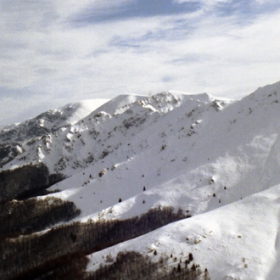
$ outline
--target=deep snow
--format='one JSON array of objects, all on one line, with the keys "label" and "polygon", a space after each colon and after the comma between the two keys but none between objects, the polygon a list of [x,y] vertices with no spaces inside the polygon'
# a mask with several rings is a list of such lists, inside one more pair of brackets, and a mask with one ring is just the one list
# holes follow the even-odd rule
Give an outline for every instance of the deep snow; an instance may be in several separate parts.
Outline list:
[{"label": "deep snow", "polygon": [[[103,257],[109,254],[116,255],[119,250],[136,250],[148,255],[151,248],[156,248],[159,257],[161,253],[172,254],[182,258],[192,252],[196,261],[203,269],[208,268],[210,279],[278,279],[280,263],[279,244],[280,151],[279,135],[280,131],[280,112],[279,108],[280,90],[280,82],[260,89],[241,100],[219,100],[207,94],[183,94],[171,92],[148,97],[122,95],[106,103],[92,112],[89,102],[79,104],[79,112],[64,119],[55,132],[51,132],[30,144],[30,139],[21,140],[22,153],[2,168],[10,169],[32,162],[44,162],[52,172],[62,173],[69,178],[52,186],[51,190],[60,189],[53,196],[73,201],[81,211],[81,215],[75,220],[123,219],[144,213],[156,206],[172,206],[192,215],[192,218],[173,223],[136,239],[123,243],[93,254],[88,269],[95,269],[104,261]],[[100,176],[101,170],[105,174]]]}]

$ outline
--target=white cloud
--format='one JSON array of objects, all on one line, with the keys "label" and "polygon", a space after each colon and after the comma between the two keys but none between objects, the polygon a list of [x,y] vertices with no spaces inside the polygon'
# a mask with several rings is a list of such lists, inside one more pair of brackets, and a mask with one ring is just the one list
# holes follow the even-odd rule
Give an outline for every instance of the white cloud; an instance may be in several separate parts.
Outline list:
[{"label": "white cloud", "polygon": [[[275,82],[279,79],[280,56],[279,52],[280,42],[279,37],[280,12],[276,11],[252,16],[244,24],[237,13],[221,17],[212,12],[208,12],[205,5],[199,10],[186,14],[146,17],[148,18],[132,17],[96,23],[86,21],[81,25],[76,25],[73,19],[93,10],[106,13],[113,7],[121,8],[133,0],[109,1],[73,1],[17,1],[9,2],[0,0],[0,27],[2,31],[0,46],[0,87],[5,89],[5,95],[0,91],[1,105],[0,124],[7,123],[8,119],[16,122],[16,114],[8,109],[14,106],[18,108],[19,113],[18,118],[29,117],[43,107],[44,101],[50,108],[60,106],[73,100],[104,97],[109,98],[118,94],[134,92],[141,94],[154,93],[171,89],[190,92],[208,92],[214,95],[227,95],[231,97],[239,97],[249,93],[259,86]],[[203,0],[201,4],[213,5],[219,1],[211,1]]]},{"label": "white cloud", "polygon": [[226,3],[231,1],[229,0],[174,0],[174,2],[181,3],[191,3],[198,2],[205,5],[215,5],[219,3]]}]

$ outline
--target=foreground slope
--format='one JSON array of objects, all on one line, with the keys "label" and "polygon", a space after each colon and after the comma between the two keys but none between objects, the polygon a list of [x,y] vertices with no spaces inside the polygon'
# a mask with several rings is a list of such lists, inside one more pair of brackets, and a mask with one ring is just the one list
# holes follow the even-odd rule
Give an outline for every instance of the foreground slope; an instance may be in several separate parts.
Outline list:
[{"label": "foreground slope", "polygon": [[[112,100],[72,124],[68,121],[57,125],[60,120],[55,117],[47,132],[33,137],[26,134],[21,138],[17,137],[18,153],[10,157],[0,173],[0,199],[3,209],[10,209],[0,217],[3,221],[8,217],[16,217],[9,227],[2,227],[2,234],[12,234],[16,239],[8,239],[2,244],[7,252],[6,261],[17,246],[24,248],[35,246],[34,255],[40,248],[42,240],[50,240],[41,259],[35,265],[21,261],[32,256],[27,251],[13,261],[23,268],[9,271],[6,275],[25,275],[30,271],[36,275],[46,272],[47,266],[55,271],[62,264],[70,263],[66,254],[75,254],[90,255],[89,271],[95,270],[107,255],[117,256],[118,252],[130,249],[143,255],[153,256],[150,262],[144,261],[145,271],[159,271],[157,276],[147,272],[148,278],[165,279],[174,278],[171,268],[176,266],[177,277],[183,277],[180,273],[189,273],[190,277],[201,277],[213,279],[276,279],[278,259],[278,216],[277,197],[279,192],[280,174],[279,111],[280,82],[260,89],[239,101],[217,99],[206,94],[188,95],[173,93],[163,93],[148,97],[122,95]],[[28,220],[19,222],[18,213],[23,211]],[[43,234],[29,236],[29,233],[50,229]],[[147,235],[124,244],[120,242],[142,235]],[[155,269],[153,262],[162,258],[161,266]],[[69,236],[58,246],[59,239],[67,232]],[[28,205],[35,205],[33,214],[28,212]],[[197,271],[194,263],[201,266],[201,273]],[[160,228],[165,225],[180,219],[184,220]],[[86,267],[85,262],[79,267],[82,272]],[[39,266],[44,268],[44,272],[37,271]],[[19,232],[25,234],[24,238],[19,237]],[[13,198],[24,199],[21,203]],[[165,258],[173,254],[172,260]],[[65,216],[59,214],[62,208]],[[147,233],[158,228],[155,233]],[[188,269],[184,270],[186,260]],[[14,135],[19,135],[17,128]],[[110,249],[100,250],[115,245]],[[4,260],[2,265],[9,265]]]},{"label": "foreground slope", "polygon": [[[190,268],[194,263],[204,272],[206,268],[211,279],[278,279],[280,263],[279,254],[279,214],[280,208],[279,204],[280,186],[278,185],[267,190],[248,197],[242,200],[192,218],[173,223],[143,236],[90,255],[90,262],[88,266],[88,271],[99,269],[100,265],[111,265],[116,259],[118,253],[134,251],[150,257],[153,262],[157,263],[162,259],[167,257],[168,261],[163,268],[167,271],[178,268],[179,263],[182,270],[187,264]],[[190,254],[192,254],[193,262],[188,263]]]}]

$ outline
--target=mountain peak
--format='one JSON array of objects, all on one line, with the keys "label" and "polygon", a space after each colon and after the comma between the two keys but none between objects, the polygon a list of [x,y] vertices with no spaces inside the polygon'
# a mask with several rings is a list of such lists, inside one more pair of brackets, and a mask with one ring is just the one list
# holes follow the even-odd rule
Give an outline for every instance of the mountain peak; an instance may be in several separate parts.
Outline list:
[{"label": "mountain peak", "polygon": [[[195,279],[276,279],[280,262],[278,238],[280,229],[278,202],[280,194],[280,140],[280,113],[278,99],[280,83],[258,89],[252,94],[238,101],[213,97],[207,94],[187,94],[173,91],[159,93],[151,96],[121,95],[96,108],[85,109],[85,103],[69,104],[59,109],[46,112],[31,120],[16,126],[8,142],[8,134],[1,141],[2,168],[0,174],[0,206],[5,205],[0,213],[0,220],[15,219],[17,226],[9,228],[2,222],[0,235],[15,234],[13,242],[5,245],[10,247],[1,263],[7,267],[10,260],[14,261],[13,252],[18,248],[22,248],[18,262],[23,273],[30,273],[46,263],[51,264],[44,273],[62,273],[63,268],[54,260],[78,253],[83,255],[87,264],[78,269],[80,274],[92,273],[96,279],[108,279],[106,272],[130,273],[127,279],[136,271],[146,271],[151,280],[164,273],[164,277],[190,275]],[[24,262],[30,256],[29,247],[42,257],[31,263]],[[10,265],[9,273],[15,278],[19,276],[16,265]],[[44,250],[36,246],[43,240],[49,240],[44,245]],[[136,260],[125,267],[128,259]],[[27,211],[30,204],[36,211]],[[16,213],[23,213],[20,222]],[[18,232],[25,234],[26,238],[21,238]],[[21,244],[22,240],[27,240],[28,245]],[[8,272],[1,272],[6,277]]]}]

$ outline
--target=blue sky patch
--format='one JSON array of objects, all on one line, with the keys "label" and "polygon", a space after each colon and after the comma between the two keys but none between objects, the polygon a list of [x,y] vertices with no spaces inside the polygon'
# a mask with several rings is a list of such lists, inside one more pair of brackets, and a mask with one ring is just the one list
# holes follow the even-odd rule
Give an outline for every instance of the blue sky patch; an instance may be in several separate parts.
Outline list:
[{"label": "blue sky patch", "polygon": [[147,17],[160,16],[176,15],[180,14],[191,13],[200,9],[202,5],[198,2],[180,3],[176,3],[170,0],[137,0],[124,6],[123,5],[110,11],[106,10],[97,11],[94,6],[79,14],[75,16],[74,21],[77,24],[82,26],[87,24],[104,22],[105,21],[110,21],[123,20],[140,17],[147,18]]}]

